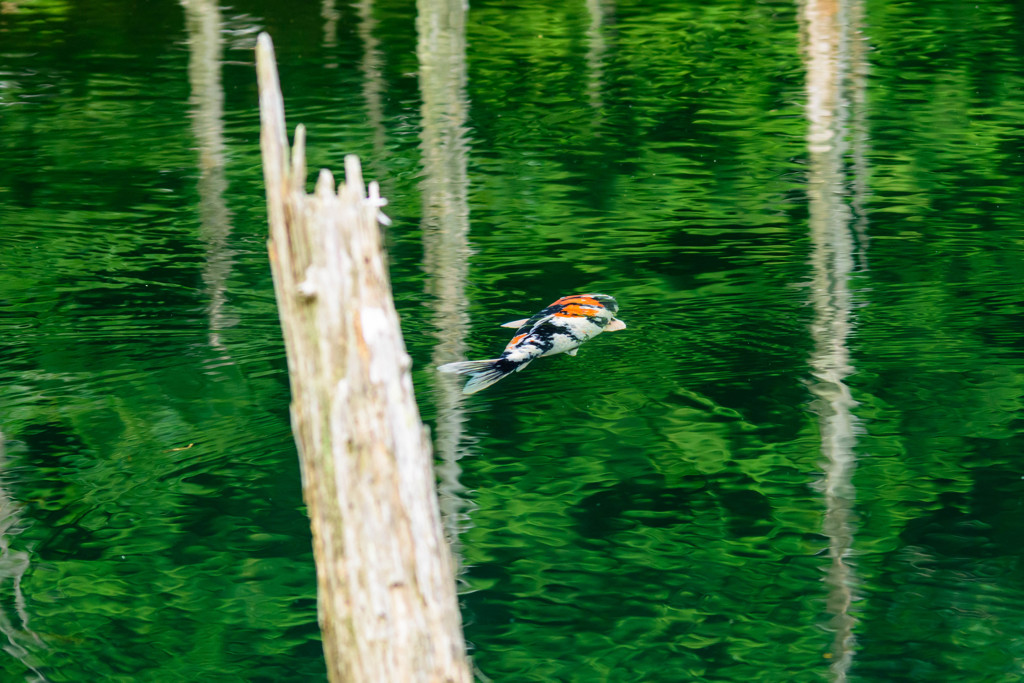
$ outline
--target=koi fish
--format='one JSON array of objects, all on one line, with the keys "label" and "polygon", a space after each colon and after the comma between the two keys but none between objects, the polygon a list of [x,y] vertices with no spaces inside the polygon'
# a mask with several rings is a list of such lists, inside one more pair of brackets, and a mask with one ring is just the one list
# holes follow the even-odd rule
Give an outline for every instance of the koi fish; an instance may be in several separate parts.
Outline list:
[{"label": "koi fish", "polygon": [[516,328],[516,334],[507,345],[500,357],[495,359],[455,362],[439,366],[438,371],[471,376],[463,390],[463,394],[471,394],[488,387],[514,372],[524,370],[535,358],[563,353],[575,356],[581,344],[604,331],[615,331],[625,329],[627,324],[615,317],[619,307],[612,296],[601,294],[582,294],[563,297],[529,318],[505,323],[501,327]]}]

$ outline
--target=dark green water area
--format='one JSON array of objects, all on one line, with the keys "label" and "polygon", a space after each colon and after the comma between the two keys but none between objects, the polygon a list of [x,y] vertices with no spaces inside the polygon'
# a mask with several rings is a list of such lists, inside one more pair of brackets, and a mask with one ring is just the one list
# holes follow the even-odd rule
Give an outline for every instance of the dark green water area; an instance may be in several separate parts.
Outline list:
[{"label": "dark green water area", "polygon": [[[465,633],[480,679],[505,682],[892,681],[1017,683],[1024,674],[1024,4],[999,0],[817,1],[810,5],[778,0],[472,0],[469,7],[432,0],[296,1],[0,0],[0,681],[323,681],[311,539],[289,420],[289,385],[268,260],[253,47],[261,29],[275,40],[289,124],[308,126],[310,174],[355,152],[389,201],[386,234],[394,290],[423,418],[433,430],[444,521],[457,557]],[[628,330],[601,335],[572,356],[547,357],[480,394],[462,397],[458,378],[436,373],[438,362],[497,356],[512,333],[498,326],[581,291],[615,295]]]}]

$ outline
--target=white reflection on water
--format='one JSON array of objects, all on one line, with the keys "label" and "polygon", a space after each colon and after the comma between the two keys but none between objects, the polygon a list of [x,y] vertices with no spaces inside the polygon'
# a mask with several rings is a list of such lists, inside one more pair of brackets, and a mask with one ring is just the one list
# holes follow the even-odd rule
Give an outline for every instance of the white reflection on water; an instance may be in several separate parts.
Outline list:
[{"label": "white reflection on water", "polygon": [[[429,276],[427,288],[432,296],[437,342],[430,360],[436,365],[465,358],[469,319],[465,289],[469,264],[468,151],[466,121],[468,112],[465,25],[467,7],[462,0],[420,0],[417,4],[418,55],[420,64],[420,87],[423,101],[421,141],[423,176],[421,187],[423,202],[424,269]],[[438,466],[442,520],[457,563],[457,574],[463,571],[458,538],[469,522],[469,502],[465,500],[458,462],[470,449],[471,444],[464,433],[465,413],[462,383],[457,376],[434,373],[437,414],[435,448],[443,463]]]},{"label": "white reflection on water", "polygon": [[[322,0],[320,16],[324,24],[324,33],[323,44],[326,49],[325,51],[329,53],[337,46],[337,30],[338,24],[341,18],[341,14],[336,5],[335,0]],[[325,68],[337,68],[338,65],[336,61],[330,61],[325,64]]]},{"label": "white reflection on water", "polygon": [[376,36],[377,21],[373,12],[374,5],[373,0],[360,0],[357,6],[359,20],[357,29],[363,49],[360,67],[362,74],[362,96],[364,101],[368,124],[373,132],[373,158],[382,159],[387,158],[386,143],[386,128],[384,124],[384,93],[386,86],[383,74],[383,58],[380,41]]},{"label": "white reflection on water", "polygon": [[227,282],[232,270],[234,252],[228,246],[231,229],[231,217],[225,198],[227,183],[225,170],[224,113],[224,96],[221,74],[223,46],[223,27],[219,8],[215,0],[181,0],[185,11],[190,53],[188,70],[191,93],[190,98],[192,126],[199,152],[199,208],[201,224],[200,237],[204,244],[206,259],[202,274],[209,302],[207,308],[210,346],[219,352],[218,363],[232,364],[226,348],[220,339],[220,331],[235,324],[223,314],[227,298]]},{"label": "white reflection on water", "polygon": [[[41,639],[29,626],[29,615],[21,581],[31,565],[31,555],[26,551],[12,547],[12,540],[23,530],[20,518],[20,507],[7,493],[6,482],[0,480],[0,586],[10,586],[10,593],[4,590],[4,594],[13,596],[13,614],[9,615],[7,609],[0,609],[0,631],[8,641],[3,646],[3,651],[16,659],[35,675],[26,679],[35,683],[47,680],[32,662],[38,663],[38,656],[34,651],[46,648]],[[6,470],[8,462],[4,436],[0,431],[0,471]]]},{"label": "white reflection on water", "polygon": [[[827,574],[829,626],[833,633],[830,672],[833,681],[845,681],[855,653],[854,629],[857,622],[850,609],[855,596],[856,574],[849,561],[854,536],[853,507],[856,492],[851,481],[856,462],[854,450],[858,427],[852,411],[857,404],[844,380],[853,373],[847,342],[851,329],[853,303],[850,281],[855,266],[856,244],[866,245],[863,217],[854,225],[854,214],[846,200],[852,187],[854,209],[863,206],[866,170],[864,114],[865,51],[859,28],[862,22],[862,9],[856,0],[807,0],[802,8],[807,76],[808,145],[810,165],[808,180],[809,220],[813,248],[811,298],[815,314],[811,330],[816,346],[809,361],[816,381],[810,387],[816,398],[812,407],[819,416],[824,475],[823,490],[825,509],[823,530],[828,539],[831,562]],[[846,162],[848,153],[854,157],[848,173]],[[851,101],[854,106],[851,125]]]},{"label": "white reflection on water", "polygon": [[613,11],[612,0],[586,0],[586,7],[590,21],[587,30],[588,49],[586,58],[587,66],[587,92],[590,106],[598,113],[604,108],[602,93],[604,89],[604,55],[607,49],[603,31],[605,22],[605,17]]}]

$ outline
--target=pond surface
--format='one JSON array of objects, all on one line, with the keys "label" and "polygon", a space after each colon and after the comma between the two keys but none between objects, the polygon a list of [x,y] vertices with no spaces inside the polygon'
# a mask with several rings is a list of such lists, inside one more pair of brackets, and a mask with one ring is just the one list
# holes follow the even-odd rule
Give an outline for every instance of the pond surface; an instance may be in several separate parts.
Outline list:
[{"label": "pond surface", "polygon": [[[1024,676],[1024,420],[1024,5],[999,1],[824,2],[604,0],[447,3],[438,0],[305,3],[93,0],[0,1],[0,607],[0,679],[15,681],[306,681],[324,679],[309,532],[288,419],[288,382],[268,263],[252,47],[260,29],[275,39],[289,122],[308,125],[310,167],[341,169],[345,153],[357,153],[390,200],[387,238],[395,292],[423,416],[433,429],[445,522],[459,560],[465,630],[482,681],[1020,681]],[[596,338],[575,357],[553,356],[473,397],[433,366],[456,359],[494,357],[511,335],[499,324],[529,315],[562,295],[588,291],[614,294],[629,329]]]}]

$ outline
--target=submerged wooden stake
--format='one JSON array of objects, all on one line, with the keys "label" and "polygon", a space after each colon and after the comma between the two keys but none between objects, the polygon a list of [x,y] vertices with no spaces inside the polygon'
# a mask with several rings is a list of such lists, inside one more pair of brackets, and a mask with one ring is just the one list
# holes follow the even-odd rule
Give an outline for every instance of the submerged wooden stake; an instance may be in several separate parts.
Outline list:
[{"label": "submerged wooden stake", "polygon": [[457,602],[451,555],[442,535],[429,441],[417,411],[410,374],[411,361],[405,350],[393,301],[378,228],[382,203],[375,182],[366,190],[357,156],[345,159],[346,182],[337,189],[330,171],[321,170],[313,196],[305,193],[304,127],[298,125],[289,155],[283,105],[272,42],[267,34],[260,34],[257,47],[262,149],[270,228],[269,253],[287,353],[292,396],[291,417],[301,463],[304,497],[309,509],[317,569],[319,617],[330,680],[361,683],[471,681]]}]

